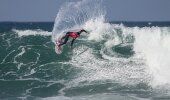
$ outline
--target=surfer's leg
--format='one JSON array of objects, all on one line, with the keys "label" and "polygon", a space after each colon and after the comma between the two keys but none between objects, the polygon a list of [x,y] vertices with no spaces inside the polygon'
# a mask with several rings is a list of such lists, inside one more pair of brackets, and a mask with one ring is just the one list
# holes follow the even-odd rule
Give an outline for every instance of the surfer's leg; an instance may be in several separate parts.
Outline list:
[{"label": "surfer's leg", "polygon": [[62,40],[66,38],[69,34],[71,32],[67,32],[61,39]]},{"label": "surfer's leg", "polygon": [[61,40],[65,39],[67,35],[66,35],[62,37]]},{"label": "surfer's leg", "polygon": [[68,39],[69,39],[69,35],[66,35],[65,39],[63,43],[59,44],[59,46],[61,46],[67,43]]}]

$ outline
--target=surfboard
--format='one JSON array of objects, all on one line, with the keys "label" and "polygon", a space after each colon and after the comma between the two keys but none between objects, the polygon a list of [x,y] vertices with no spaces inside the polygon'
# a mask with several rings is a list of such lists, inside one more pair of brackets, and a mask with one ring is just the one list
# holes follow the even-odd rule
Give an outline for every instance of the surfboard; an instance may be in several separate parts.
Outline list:
[{"label": "surfboard", "polygon": [[55,50],[55,51],[57,54],[61,54],[63,49],[63,47],[58,45],[62,43],[61,39],[60,39],[56,41]]}]

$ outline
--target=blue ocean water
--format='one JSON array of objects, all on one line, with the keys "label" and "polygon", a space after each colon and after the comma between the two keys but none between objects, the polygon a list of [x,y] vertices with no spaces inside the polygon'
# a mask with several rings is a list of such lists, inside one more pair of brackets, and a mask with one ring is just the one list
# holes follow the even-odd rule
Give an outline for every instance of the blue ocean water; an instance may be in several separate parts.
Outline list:
[{"label": "blue ocean water", "polygon": [[[0,34],[0,82],[0,96],[1,100],[26,100],[24,99],[33,100],[39,100],[43,99],[48,100],[54,99],[55,100],[80,100],[84,99],[91,100],[95,100],[99,99],[104,100],[131,100],[148,99],[155,100],[170,99],[169,90],[169,63],[168,59],[169,55],[169,27],[163,26],[169,24],[168,22],[160,22],[154,26],[144,26],[149,22],[143,22],[144,24],[139,23],[128,22],[123,26],[123,22],[116,23],[112,22],[114,32],[114,39],[110,40],[108,36],[110,33],[103,36],[105,40],[100,41],[88,39],[90,36],[83,35],[78,39],[74,45],[74,49],[70,49],[70,43],[64,46],[64,50],[62,54],[58,55],[55,53],[54,46],[55,46],[51,40],[51,33],[53,24],[52,22],[30,23],[4,22],[0,24],[1,33]],[[114,42],[113,45],[110,41]]]},{"label": "blue ocean water", "polygon": [[[110,22],[105,19],[107,12],[101,5],[100,0],[83,0],[78,2],[69,2],[62,6],[62,7],[57,14],[55,22],[0,22],[0,100],[170,100],[170,66],[169,60],[170,56],[170,22]],[[82,33],[80,37],[75,42],[72,50],[70,47],[70,38],[68,43],[63,46],[63,52],[60,54],[56,54],[55,49],[55,41],[65,34],[68,31],[77,31],[83,28],[91,34]]]}]

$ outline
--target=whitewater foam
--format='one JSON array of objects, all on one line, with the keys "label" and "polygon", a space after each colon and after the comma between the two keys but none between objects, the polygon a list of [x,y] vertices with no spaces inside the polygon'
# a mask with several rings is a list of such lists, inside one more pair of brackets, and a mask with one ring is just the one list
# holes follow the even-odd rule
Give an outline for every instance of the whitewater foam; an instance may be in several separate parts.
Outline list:
[{"label": "whitewater foam", "polygon": [[[169,60],[170,56],[170,49],[168,45],[170,44],[170,39],[169,28],[165,27],[145,27],[141,28],[137,27],[126,27],[122,25],[118,25],[115,27],[109,28],[113,25],[107,23],[107,24],[103,23],[103,20],[97,20],[99,21],[94,21],[86,23],[86,26],[90,25],[94,27],[92,28],[91,27],[91,32],[97,32],[89,35],[89,40],[94,40],[98,42],[100,42],[104,41],[104,44],[101,44],[101,48],[100,53],[103,59],[107,59],[108,61],[103,60],[95,57],[94,49],[88,47],[87,51],[84,47],[85,52],[78,56],[74,56],[72,59],[73,62],[76,63],[76,66],[83,67],[85,70],[83,74],[86,76],[81,76],[81,78],[75,80],[77,81],[90,80],[90,81],[97,80],[110,79],[115,81],[119,81],[119,82],[128,84],[129,83],[136,83],[145,82],[150,84],[147,84],[153,87],[154,87],[162,85],[170,84],[170,79],[169,81],[170,73],[169,75],[170,69],[170,64]],[[128,45],[133,45],[133,49],[135,53],[132,57],[128,58],[120,58],[116,52],[112,48],[117,45],[118,45],[122,43]],[[99,30],[95,27],[99,25],[96,24],[103,24]],[[114,38],[104,38],[108,35],[113,35]],[[131,77],[135,77],[135,80],[131,80]],[[79,50],[84,51],[80,47],[76,52]],[[119,72],[114,72],[116,71],[117,68]],[[129,76],[129,77],[123,75],[125,74]],[[118,69],[116,66],[119,66]],[[119,74],[114,74],[117,73]]]},{"label": "whitewater foam", "polygon": [[[85,49],[88,47],[79,47],[72,53],[75,53],[70,62],[72,64],[76,67],[81,68],[82,68],[83,72],[82,70],[74,80],[69,83],[69,86],[72,87],[79,86],[83,83],[84,83],[83,85],[93,84],[93,82],[97,81],[101,82],[110,80],[110,82],[117,82],[121,84],[131,85],[134,84],[144,83],[148,81],[149,77],[148,77],[146,72],[145,71],[145,66],[140,63],[142,63],[139,59],[137,63],[135,58],[130,59],[122,58],[121,59],[114,57],[110,57],[114,59],[108,59],[102,58],[102,59],[97,57],[95,51],[91,48]],[[80,54],[80,52],[84,52],[82,53]],[[75,55],[79,54],[78,56]],[[135,59],[135,61],[132,60]],[[130,62],[132,63],[129,63]]]},{"label": "whitewater foam", "polygon": [[[105,33],[106,34],[102,33],[103,31],[98,32],[97,35],[96,35],[92,37],[96,37],[92,39],[96,39],[98,36],[102,36],[103,37],[98,40],[100,40],[104,39],[105,41],[102,49],[101,50],[101,55],[106,59],[113,61],[118,61],[114,59],[118,59],[121,61],[125,61],[124,59],[116,57],[117,53],[113,51],[112,47],[124,43],[122,44],[127,44],[132,43],[134,52],[135,52],[134,58],[136,59],[140,59],[142,64],[143,63],[146,69],[146,74],[148,74],[148,77],[152,77],[152,80],[149,80],[150,85],[153,87],[160,85],[170,84],[170,79],[169,81],[170,73],[169,75],[170,69],[170,64],[169,60],[170,56],[170,47],[168,46],[170,43],[170,28],[166,27],[145,27],[141,28],[137,27],[126,27],[121,24],[119,25],[115,25],[107,24],[103,23],[104,26],[100,25],[102,23],[98,22],[97,22],[103,29]],[[93,25],[98,26],[94,21],[91,25]],[[103,38],[107,36],[108,35],[113,38]],[[96,28],[93,29],[97,32]],[[111,27],[112,25],[112,29],[107,27]],[[103,22],[102,19],[101,22]]]},{"label": "whitewater foam", "polygon": [[46,36],[51,36],[51,32],[45,31],[39,29],[35,30],[18,30],[14,29],[12,30],[13,32],[14,30],[15,34],[16,32],[19,37],[26,36],[34,35],[35,37],[35,35]]},{"label": "whitewater foam", "polygon": [[170,69],[170,64],[169,60],[170,56],[170,46],[169,48],[170,40],[170,34],[168,31],[170,30],[167,28],[153,27],[137,28],[137,27],[133,29],[133,32],[135,36],[134,49],[135,52],[138,53],[142,53],[142,54],[146,60],[146,64],[148,65],[148,68],[151,74],[152,76],[153,74],[153,81],[151,82],[152,86],[161,85],[166,84],[166,83],[170,84],[170,78],[169,80],[170,74],[169,75]]}]

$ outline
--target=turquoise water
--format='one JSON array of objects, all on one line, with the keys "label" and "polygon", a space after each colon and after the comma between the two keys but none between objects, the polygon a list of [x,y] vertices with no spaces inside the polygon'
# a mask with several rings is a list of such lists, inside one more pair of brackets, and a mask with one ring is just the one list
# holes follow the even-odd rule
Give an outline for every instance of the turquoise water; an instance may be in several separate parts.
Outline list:
[{"label": "turquoise water", "polygon": [[[57,55],[55,52],[53,43],[51,40],[51,33],[50,29],[42,28],[41,27],[48,24],[37,23],[33,23],[30,25],[35,25],[39,28],[30,28],[26,25],[22,30],[20,26],[11,26],[16,28],[5,30],[1,27],[0,40],[0,85],[0,98],[6,100],[42,100],[40,99],[49,100],[85,100],[83,99],[92,100],[131,100],[148,99],[155,100],[170,99],[169,90],[169,80],[168,73],[164,75],[161,73],[166,73],[164,68],[169,69],[165,66],[170,62],[162,61],[164,66],[161,66],[162,69],[157,70],[160,76],[157,76],[150,71],[154,72],[151,65],[147,62],[152,62],[154,55],[151,60],[147,57],[153,56],[148,54],[147,46],[151,46],[156,47],[153,43],[162,43],[163,46],[162,49],[151,49],[154,54],[155,50],[159,52],[159,57],[162,59],[169,57],[169,46],[166,46],[166,43],[169,43],[169,27],[132,27],[122,26],[119,24],[113,28],[115,31],[114,35],[118,39],[116,44],[112,44],[111,46],[107,45],[109,39],[107,35],[104,36],[106,40],[97,41],[88,39],[91,35],[82,35],[76,42],[73,49],[70,49],[70,42],[64,46],[63,54]],[[142,38],[143,43],[140,43],[140,37],[144,37],[145,34],[138,36],[142,31],[147,32],[150,41],[147,45]],[[161,35],[159,40],[156,34],[162,34],[167,32],[166,37],[163,37],[166,35]],[[141,48],[137,46],[142,46],[144,55],[138,52]],[[14,24],[24,26],[24,23],[16,23]],[[152,41],[151,37],[154,37],[155,40]],[[166,52],[166,56],[162,55]],[[159,61],[155,64],[159,65]],[[160,66],[155,66],[153,67],[157,68]],[[164,81],[159,81],[164,78]]]},{"label": "turquoise water", "polygon": [[[83,0],[76,2],[68,2],[60,7],[62,8],[57,13],[56,19],[54,23],[42,22],[33,22],[35,23],[27,22],[20,23],[14,22],[4,22],[0,23],[0,100],[170,100],[170,60],[170,22],[109,22],[104,18],[107,14],[100,0]],[[54,42],[64,35],[68,31],[77,31],[83,28],[91,34],[82,33],[80,38],[76,39],[73,50],[70,47],[70,41],[63,47],[63,54],[56,54]]]}]

